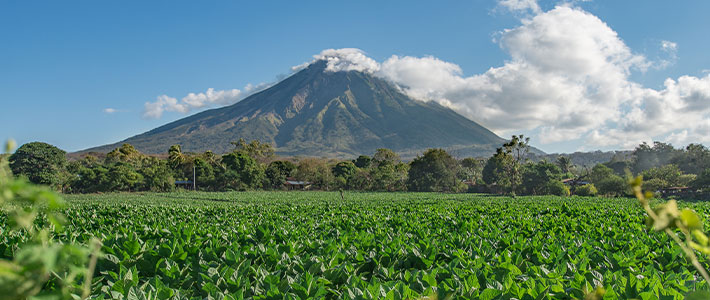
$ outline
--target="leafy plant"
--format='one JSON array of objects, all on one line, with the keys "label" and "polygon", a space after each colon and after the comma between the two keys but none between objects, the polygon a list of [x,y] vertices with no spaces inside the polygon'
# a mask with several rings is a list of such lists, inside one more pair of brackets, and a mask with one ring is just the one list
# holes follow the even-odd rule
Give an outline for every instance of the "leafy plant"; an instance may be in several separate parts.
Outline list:
[{"label": "leafy plant", "polygon": [[[696,212],[689,208],[684,208],[680,210],[676,201],[672,200],[652,208],[649,200],[653,197],[653,193],[648,191],[644,192],[642,190],[643,182],[642,175],[629,180],[629,182],[635,195],[648,215],[647,224],[656,231],[663,231],[680,247],[685,255],[705,281],[706,287],[710,284],[710,276],[705,268],[699,261],[695,251],[708,255],[710,252],[709,237],[703,232],[703,224],[700,218]],[[689,299],[710,299],[710,292],[703,290],[693,292],[687,295]],[[684,239],[676,233],[676,230],[680,231]]]},{"label": "leafy plant", "polygon": [[[76,292],[84,299],[88,297],[91,291],[91,281],[98,254],[98,246],[91,256],[88,269],[86,266],[90,253],[88,248],[70,244],[56,243],[51,234],[61,232],[66,223],[65,218],[58,210],[64,206],[62,199],[58,195],[44,187],[31,184],[22,179],[14,179],[4,158],[0,158],[0,205],[12,232],[22,233],[24,237],[14,251],[12,260],[0,260],[0,293],[3,299],[15,299],[19,300],[37,297],[60,299],[72,299]],[[6,144],[6,152],[10,152],[14,145],[13,141]],[[50,289],[42,290],[49,285]],[[78,283],[83,280],[83,286]]]}]

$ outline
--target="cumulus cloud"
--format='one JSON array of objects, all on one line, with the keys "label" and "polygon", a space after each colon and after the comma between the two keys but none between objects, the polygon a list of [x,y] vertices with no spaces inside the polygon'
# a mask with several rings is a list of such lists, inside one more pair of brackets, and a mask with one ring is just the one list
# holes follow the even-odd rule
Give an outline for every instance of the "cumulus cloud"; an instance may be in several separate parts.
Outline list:
[{"label": "cumulus cloud", "polygon": [[149,119],[156,119],[161,117],[164,112],[177,112],[185,114],[198,109],[218,105],[229,105],[237,102],[255,90],[263,86],[258,86],[248,85],[244,92],[238,89],[224,90],[216,90],[210,87],[207,91],[199,93],[190,93],[179,100],[176,98],[165,95],[158,96],[154,102],[145,102],[144,107],[143,117]]},{"label": "cumulus cloud", "polygon": [[[650,89],[630,80],[630,75],[635,71],[644,71],[656,64],[642,55],[633,52],[609,26],[597,17],[579,8],[566,4],[521,20],[521,26],[501,31],[498,39],[501,48],[510,54],[510,60],[481,74],[466,77],[458,65],[432,57],[393,56],[380,64],[366,57],[362,51],[355,49],[327,50],[314,58],[328,60],[329,71],[365,70],[395,83],[408,95],[424,101],[435,101],[450,107],[502,135],[524,131],[539,132],[535,139],[543,143],[550,143],[574,140],[580,141],[586,148],[613,147],[631,148],[640,142],[660,139],[683,144],[689,142],[710,142],[710,75],[701,78],[689,76],[666,80],[663,89]],[[500,1],[501,5],[511,8],[537,10],[535,1]],[[669,41],[662,41],[661,51],[674,55],[679,45]]]}]

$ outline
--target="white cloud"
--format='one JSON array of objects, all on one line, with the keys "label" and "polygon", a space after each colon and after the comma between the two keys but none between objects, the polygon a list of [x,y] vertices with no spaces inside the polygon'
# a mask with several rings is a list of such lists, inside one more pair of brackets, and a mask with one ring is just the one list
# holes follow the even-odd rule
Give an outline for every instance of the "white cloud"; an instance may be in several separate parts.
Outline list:
[{"label": "white cloud", "polygon": [[498,5],[507,9],[513,12],[525,12],[529,11],[535,14],[538,14],[542,12],[536,0],[499,0]]},{"label": "white cloud", "polygon": [[663,51],[668,52],[675,53],[677,50],[677,43],[669,41],[664,40],[662,41],[661,42],[661,47]]},{"label": "white cloud", "polygon": [[668,67],[674,64],[677,60],[677,53],[678,47],[677,43],[665,40],[660,41],[660,49],[666,57],[658,60],[659,61],[655,64],[656,69],[663,69]]},{"label": "white cloud", "polygon": [[[583,144],[585,148],[614,147],[632,148],[640,142],[660,139],[682,144],[689,142],[710,142],[710,74],[702,78],[687,76],[666,80],[664,88],[658,90],[647,88],[629,79],[633,71],[644,71],[656,64],[642,55],[632,52],[614,30],[596,16],[571,5],[563,5],[522,20],[520,26],[500,32],[499,41],[501,47],[511,55],[510,60],[481,74],[466,77],[458,65],[432,57],[393,56],[380,64],[366,57],[362,51],[356,49],[326,50],[315,58],[329,60],[329,70],[365,70],[399,85],[404,92],[415,98],[427,101],[435,101],[450,107],[502,135],[524,131],[540,132],[534,139],[544,143],[575,140]],[[679,45],[663,40],[660,48],[673,56]],[[503,1],[501,5],[524,8],[527,3]]]},{"label": "white cloud", "polygon": [[235,103],[243,98],[244,93],[238,89],[226,90],[216,90],[209,88],[206,92],[198,93],[190,93],[180,100],[166,95],[159,95],[155,102],[145,102],[143,118],[154,119],[160,118],[165,111],[173,112],[177,112],[185,114],[195,110],[209,106],[218,105],[227,105]]},{"label": "white cloud", "polygon": [[292,67],[292,71],[298,71],[306,67],[316,61],[323,60],[327,61],[326,71],[330,72],[345,71],[357,71],[371,73],[377,72],[379,69],[379,64],[371,58],[366,56],[362,50],[354,48],[343,48],[339,49],[328,49],[324,50],[319,54],[313,56],[315,60]]},{"label": "white cloud", "polygon": [[112,114],[118,112],[118,110],[113,108],[107,108],[103,109],[103,112],[108,114]]}]

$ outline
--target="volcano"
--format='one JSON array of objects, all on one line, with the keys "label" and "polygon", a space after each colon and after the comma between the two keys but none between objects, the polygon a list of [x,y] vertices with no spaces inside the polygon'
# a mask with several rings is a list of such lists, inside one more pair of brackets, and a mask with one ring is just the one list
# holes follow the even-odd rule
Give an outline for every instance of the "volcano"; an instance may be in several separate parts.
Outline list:
[{"label": "volcano", "polygon": [[274,145],[277,154],[288,156],[351,157],[363,154],[371,155],[378,148],[390,148],[404,157],[412,157],[428,148],[443,148],[459,156],[483,156],[492,154],[505,140],[473,121],[448,108],[431,101],[427,102],[413,99],[405,94],[395,85],[367,72],[353,71],[328,71],[326,60],[318,60],[284,80],[233,105],[204,111],[167,124],[117,143],[88,149],[81,152],[107,152],[125,143],[131,144],[141,152],[155,154],[167,152],[171,145],[179,144],[185,152],[199,152],[210,150],[216,153],[223,153],[233,150],[231,142],[242,138],[248,141],[256,139]]}]

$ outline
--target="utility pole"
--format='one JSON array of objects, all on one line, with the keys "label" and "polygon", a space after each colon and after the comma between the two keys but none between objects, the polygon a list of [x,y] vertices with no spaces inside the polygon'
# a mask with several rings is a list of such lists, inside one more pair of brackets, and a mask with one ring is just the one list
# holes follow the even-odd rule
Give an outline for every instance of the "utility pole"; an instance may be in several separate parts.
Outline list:
[{"label": "utility pole", "polygon": [[193,191],[196,191],[196,182],[195,169],[195,165],[193,162]]}]

